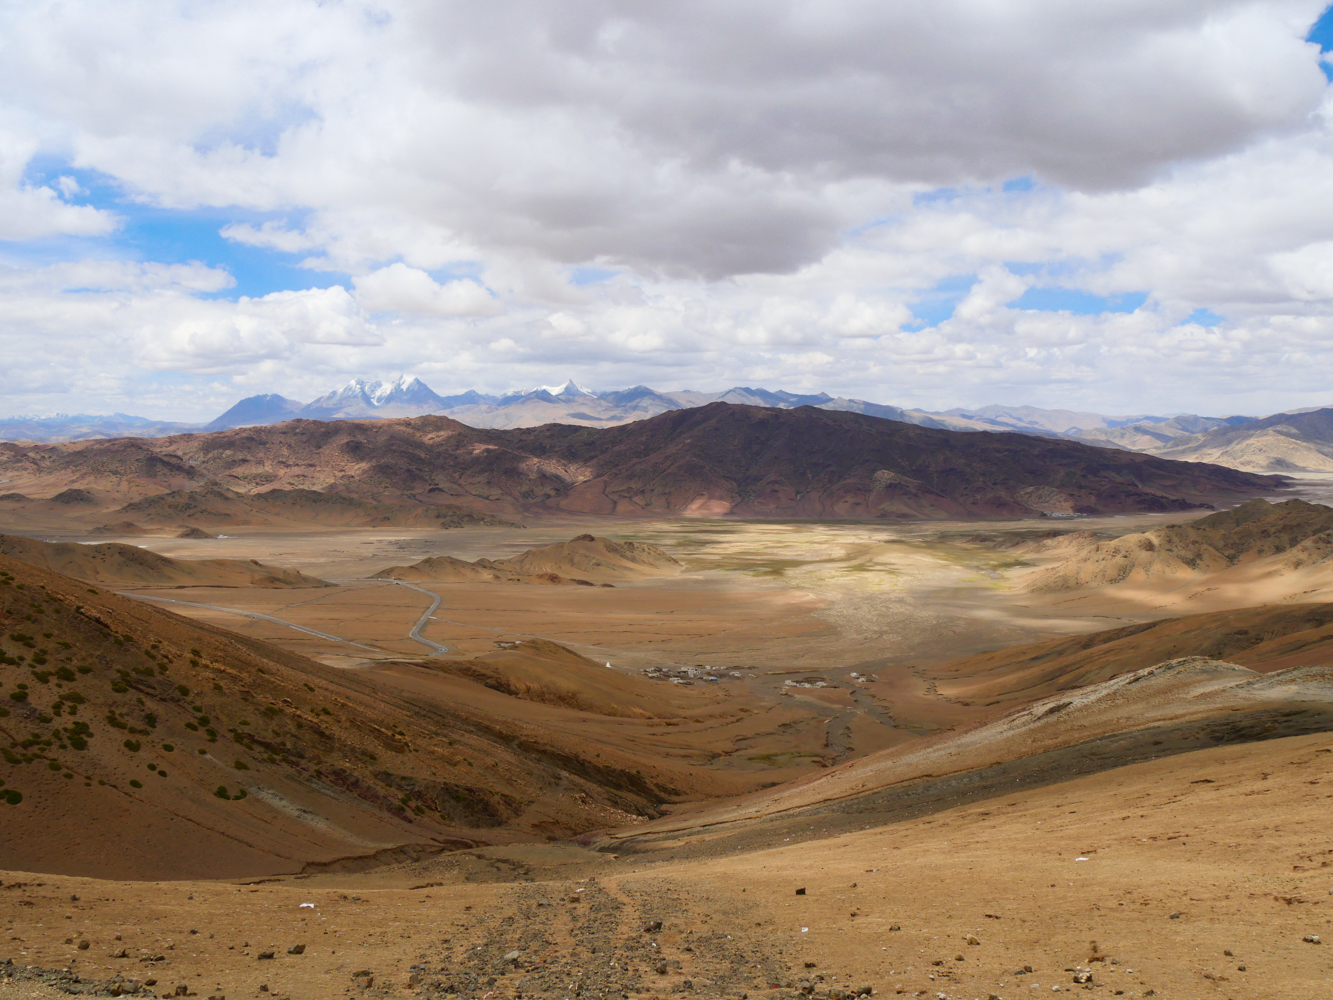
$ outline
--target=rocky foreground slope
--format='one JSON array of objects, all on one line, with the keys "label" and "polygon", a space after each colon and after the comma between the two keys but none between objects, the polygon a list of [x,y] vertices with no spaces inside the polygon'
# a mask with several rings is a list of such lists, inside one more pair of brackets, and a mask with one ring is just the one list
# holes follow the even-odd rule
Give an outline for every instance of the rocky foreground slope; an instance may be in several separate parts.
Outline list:
[{"label": "rocky foreground slope", "polygon": [[[339,671],[257,641],[201,624],[0,555],[0,824],[0,868],[132,878],[230,877],[363,863],[390,850],[406,856],[480,844],[567,837],[652,816],[665,800],[741,792],[764,778],[709,774],[684,759],[665,759],[650,739],[670,719],[733,712],[719,707],[721,694],[664,687],[613,673],[557,646],[500,650],[478,663],[390,664],[381,672]],[[631,707],[650,744],[638,753],[593,734],[589,723],[618,704]],[[510,708],[536,704],[540,721]]]},{"label": "rocky foreground slope", "polygon": [[1181,510],[1209,502],[1254,496],[1281,488],[1282,479],[1025,435],[958,433],[808,407],[786,410],[716,403],[606,429],[553,425],[504,431],[475,429],[443,417],[332,423],[299,420],[273,426],[153,439],[124,439],[49,445],[0,444],[0,474],[20,498],[51,498],[78,489],[88,496],[88,515],[137,522],[149,515],[205,525],[198,508],[217,503],[216,487],[258,498],[294,489],[341,499],[320,507],[309,493],[284,494],[292,507],[288,521],[329,519],[338,524],[382,524],[341,508],[353,502],[435,507],[446,505],[506,516],[535,511],[636,515],[687,514],[792,517],[958,517]]}]

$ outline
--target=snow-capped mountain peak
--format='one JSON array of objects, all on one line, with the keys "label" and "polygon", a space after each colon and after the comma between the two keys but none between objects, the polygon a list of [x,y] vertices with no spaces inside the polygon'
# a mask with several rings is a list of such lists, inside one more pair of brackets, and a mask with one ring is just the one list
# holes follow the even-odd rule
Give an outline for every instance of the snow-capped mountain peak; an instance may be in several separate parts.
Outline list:
[{"label": "snow-capped mountain peak", "polygon": [[524,395],[540,392],[545,392],[553,396],[576,397],[597,397],[598,393],[580,385],[571,377],[565,384],[550,386],[539,386],[527,391]]},{"label": "snow-capped mountain peak", "polygon": [[368,396],[373,405],[380,406],[403,397],[415,395],[422,389],[430,392],[423,382],[415,376],[400,375],[394,382],[377,382],[366,385],[365,389]]}]

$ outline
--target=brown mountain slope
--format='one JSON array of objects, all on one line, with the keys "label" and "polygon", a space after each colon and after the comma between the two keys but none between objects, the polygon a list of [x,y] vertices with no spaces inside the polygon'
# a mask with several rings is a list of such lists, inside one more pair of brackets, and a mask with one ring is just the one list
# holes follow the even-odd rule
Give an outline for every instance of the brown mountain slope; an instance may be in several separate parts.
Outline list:
[{"label": "brown mountain slope", "polygon": [[267,566],[255,561],[221,559],[199,560],[177,560],[134,546],[117,543],[83,544],[46,542],[0,533],[0,554],[83,581],[111,586],[238,587],[278,588],[303,587],[328,587],[333,585],[293,570]]},{"label": "brown mountain slope", "polygon": [[148,524],[205,524],[213,526],[318,524],[328,526],[363,527],[413,527],[440,528],[498,526],[517,527],[514,522],[451,504],[412,505],[379,503],[339,493],[329,493],[306,489],[274,489],[252,494],[244,494],[214,483],[198,488],[155,495],[127,504],[115,513]]},{"label": "brown mountain slope", "polygon": [[1333,663],[1333,604],[1301,604],[1250,608],[1174,618],[978,654],[925,668],[923,673],[934,681],[940,695],[955,701],[996,706],[997,711],[1181,657],[1199,657],[1234,662],[1264,674],[1276,670]]},{"label": "brown mountain slope", "polygon": [[1333,666],[1297,667],[1264,675],[1232,663],[1186,656],[1031,703],[994,720],[961,733],[944,733],[862,758],[770,792],[762,792],[700,812],[662,819],[608,837],[616,852],[668,852],[676,858],[724,853],[794,840],[807,840],[933,813],[968,802],[1013,795],[1085,774],[1206,747],[1333,731]]},{"label": "brown mountain slope", "polygon": [[1280,472],[1300,470],[1317,471],[1333,471],[1333,409],[1326,408],[1302,413],[1285,413],[1185,437],[1179,437],[1152,450],[1154,454],[1179,460],[1212,462],[1236,468],[1261,472]]},{"label": "brown mountain slope", "polygon": [[680,563],[655,545],[635,541],[618,542],[584,533],[571,540],[528,550],[515,557],[493,560],[485,558],[467,562],[451,557],[430,557],[412,565],[390,567],[373,575],[383,578],[418,581],[536,582],[541,583],[560,582],[569,579],[599,583],[665,575],[679,571]]},{"label": "brown mountain slope", "polygon": [[[300,420],[274,426],[157,439],[0,446],[0,474],[30,496],[74,487],[122,496],[131,487],[141,496],[217,482],[239,491],[303,488],[396,502],[454,504],[499,513],[538,508],[613,514],[732,513],[751,516],[942,517],[1179,510],[1213,499],[1249,496],[1281,487],[1281,480],[1213,466],[1177,463],[1144,455],[1016,434],[975,434],[932,429],[856,414],[803,407],[787,411],[716,403],[603,430],[555,425],[506,431],[478,430],[445,418],[325,423]],[[199,521],[193,509],[172,514]]]},{"label": "brown mountain slope", "polygon": [[1268,578],[1296,594],[1310,587],[1312,572],[1333,576],[1333,508],[1294,499],[1274,505],[1258,498],[1234,509],[1213,514],[1187,524],[1172,525],[1106,540],[1080,533],[1082,546],[1068,540],[1073,553],[1063,561],[1028,578],[1023,585],[1033,592],[1057,593],[1110,586],[1187,584],[1214,578],[1234,568],[1248,579]]},{"label": "brown mountain slope", "polygon": [[[661,721],[615,718],[616,726],[638,725],[645,749],[597,736],[587,710],[535,702],[424,666],[400,663],[377,671],[341,671],[0,556],[0,823],[0,868],[135,878],[226,877],[284,871],[401,848],[410,856],[455,845],[564,837],[654,814],[659,801],[745,791],[764,779],[710,773],[652,743]],[[730,717],[721,692],[673,692],[654,706],[657,715]],[[547,670],[568,685],[568,651],[525,650],[523,667],[532,677],[543,657],[558,659]],[[639,684],[641,702],[661,693],[660,685],[621,677],[616,683]],[[478,668],[495,674],[503,664]]]}]

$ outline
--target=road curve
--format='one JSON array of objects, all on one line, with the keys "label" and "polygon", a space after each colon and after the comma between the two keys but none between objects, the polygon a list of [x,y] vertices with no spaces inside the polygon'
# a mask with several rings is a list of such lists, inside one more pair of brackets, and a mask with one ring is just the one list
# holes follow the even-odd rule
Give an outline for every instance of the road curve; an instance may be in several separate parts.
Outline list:
[{"label": "road curve", "polygon": [[125,592],[120,592],[120,596],[142,601],[158,602],[218,611],[273,622],[313,636],[349,645],[372,652],[382,652],[371,647],[367,646],[265,614],[207,604],[197,603],[146,595],[142,595]]},{"label": "road curve", "polygon": [[423,637],[420,633],[441,603],[440,596],[423,588],[401,581],[382,578],[355,578],[333,580],[329,581],[336,583],[366,582],[397,585],[423,594],[430,598],[432,602],[427,610],[420,617],[409,633],[409,638],[424,645],[432,650],[432,655],[443,655],[449,652],[448,648]]}]

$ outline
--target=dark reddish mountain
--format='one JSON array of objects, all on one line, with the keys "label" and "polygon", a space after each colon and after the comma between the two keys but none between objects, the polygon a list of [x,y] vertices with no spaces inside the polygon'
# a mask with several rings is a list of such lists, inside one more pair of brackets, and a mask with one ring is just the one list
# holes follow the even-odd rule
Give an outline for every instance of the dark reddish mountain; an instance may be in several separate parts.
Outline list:
[{"label": "dark reddish mountain", "polygon": [[0,447],[0,475],[28,496],[48,496],[75,487],[109,498],[195,488],[214,482],[245,493],[282,489],[311,489],[382,501],[460,505],[477,510],[515,512],[548,509],[624,515],[686,513],[797,517],[952,517],[1173,510],[1272,492],[1284,484],[1281,478],[1026,435],[943,431],[852,413],[804,407],[784,410],[716,403],[606,429],[554,425],[512,430],[479,430],[444,417],[333,423],[299,420],[278,425],[174,437]]}]

